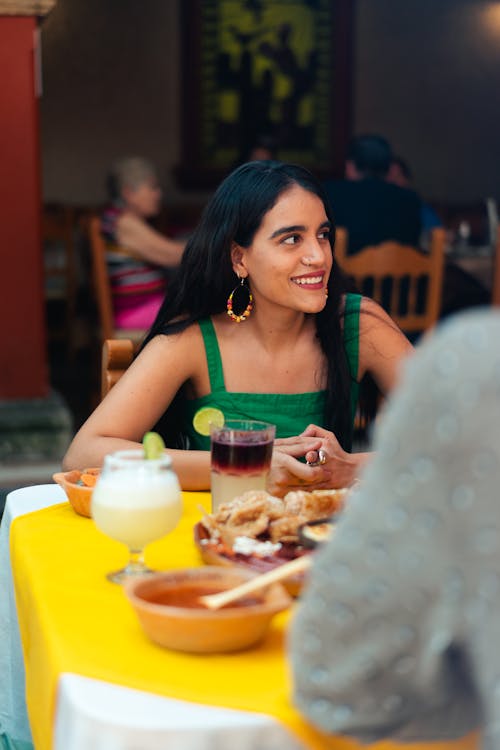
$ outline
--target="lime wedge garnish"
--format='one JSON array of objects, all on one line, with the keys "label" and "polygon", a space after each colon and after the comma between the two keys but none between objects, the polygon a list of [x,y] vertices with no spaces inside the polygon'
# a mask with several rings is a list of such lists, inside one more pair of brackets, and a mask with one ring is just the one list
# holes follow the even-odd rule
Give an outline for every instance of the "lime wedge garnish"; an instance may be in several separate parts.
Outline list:
[{"label": "lime wedge garnish", "polygon": [[193,425],[197,433],[206,436],[210,435],[210,426],[221,427],[224,425],[224,415],[221,410],[213,407],[201,407],[196,413],[193,418]]},{"label": "lime wedge garnish", "polygon": [[161,436],[155,432],[147,432],[144,436],[142,442],[146,459],[157,459],[161,457],[165,450],[165,445]]}]

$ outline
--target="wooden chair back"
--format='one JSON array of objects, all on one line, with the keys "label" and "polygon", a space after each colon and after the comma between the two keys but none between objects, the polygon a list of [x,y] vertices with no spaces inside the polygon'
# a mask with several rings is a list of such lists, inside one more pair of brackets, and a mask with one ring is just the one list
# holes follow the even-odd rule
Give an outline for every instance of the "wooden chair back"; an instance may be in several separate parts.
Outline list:
[{"label": "wooden chair back", "polygon": [[93,282],[102,340],[119,338],[132,339],[135,344],[141,341],[147,331],[140,329],[116,329],[114,323],[112,294],[106,259],[106,244],[101,231],[101,220],[99,216],[94,215],[89,218],[88,231],[92,262],[92,270]]},{"label": "wooden chair back", "polygon": [[112,300],[111,289],[106,262],[106,248],[104,239],[101,232],[101,219],[97,216],[92,216],[89,221],[89,237],[91,253],[93,282],[99,319],[101,330],[101,335],[104,340],[114,338],[114,326]]},{"label": "wooden chair back", "polygon": [[64,307],[63,314],[59,315],[60,323],[56,325],[52,322],[49,333],[51,338],[63,340],[71,351],[74,344],[74,333],[77,310],[78,277],[76,249],[74,237],[75,225],[75,213],[72,207],[59,205],[47,205],[43,207],[41,225],[44,261],[45,299],[50,302],[62,303]]},{"label": "wooden chair back", "polygon": [[[371,297],[384,307],[401,329],[409,334],[422,332],[433,326],[439,318],[441,303],[444,263],[445,231],[440,228],[432,230],[429,253],[424,253],[416,248],[389,241],[375,246],[367,247],[352,255],[347,254],[348,238],[346,230],[338,227],[336,236],[335,253],[337,262],[347,275],[353,278],[359,291]],[[365,291],[369,287],[370,293]]]},{"label": "wooden chair back", "polygon": [[133,341],[129,339],[106,339],[103,344],[102,349],[101,372],[101,400],[105,397],[110,390],[118,381],[133,360],[135,350]]},{"label": "wooden chair back", "polygon": [[500,306],[500,226],[497,231],[497,237],[494,256],[493,271],[492,291],[491,300],[493,306]]}]

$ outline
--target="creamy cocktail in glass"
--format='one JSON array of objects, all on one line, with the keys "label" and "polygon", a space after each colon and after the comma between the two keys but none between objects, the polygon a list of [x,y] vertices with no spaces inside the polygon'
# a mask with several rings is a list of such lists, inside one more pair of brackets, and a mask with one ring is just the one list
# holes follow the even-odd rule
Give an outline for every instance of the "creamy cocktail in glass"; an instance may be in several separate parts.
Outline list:
[{"label": "creamy cocktail in glass", "polygon": [[156,459],[145,459],[143,449],[116,452],[105,457],[103,469],[94,489],[91,504],[91,514],[98,528],[110,537],[127,545],[130,553],[130,560],[125,569],[108,574],[108,579],[120,582],[126,575],[136,575],[151,572],[145,565],[143,559],[143,552],[145,545],[166,535],[175,528],[182,514],[182,504],[181,493],[177,477],[171,468],[171,459],[165,454]]},{"label": "creamy cocktail in glass", "polygon": [[211,438],[211,481],[212,509],[214,513],[220,505],[231,500],[249,490],[265,489],[270,468],[275,434],[275,426],[268,423],[249,420],[230,420],[221,427],[212,426],[210,434]]}]

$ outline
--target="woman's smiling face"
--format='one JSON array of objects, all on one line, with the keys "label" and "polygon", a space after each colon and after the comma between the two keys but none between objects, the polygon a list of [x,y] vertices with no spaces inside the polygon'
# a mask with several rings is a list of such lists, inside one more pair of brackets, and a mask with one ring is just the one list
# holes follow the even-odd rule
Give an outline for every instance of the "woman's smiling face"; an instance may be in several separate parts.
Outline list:
[{"label": "woman's smiling face", "polygon": [[251,289],[258,306],[260,299],[288,308],[307,313],[316,313],[322,310],[326,302],[327,285],[332,265],[332,251],[330,243],[331,224],[327,217],[323,203],[318,196],[297,185],[293,185],[280,195],[273,208],[266,213],[249,247],[245,248],[235,245],[232,252],[234,270],[241,276],[248,276]]}]

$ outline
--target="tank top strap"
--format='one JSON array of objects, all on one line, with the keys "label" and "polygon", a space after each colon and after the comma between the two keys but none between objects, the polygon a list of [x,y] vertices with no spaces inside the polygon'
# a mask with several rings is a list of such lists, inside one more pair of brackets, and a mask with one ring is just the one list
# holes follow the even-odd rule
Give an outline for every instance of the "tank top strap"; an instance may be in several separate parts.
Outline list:
[{"label": "tank top strap", "polygon": [[359,368],[359,321],[362,296],[358,294],[348,293],[345,297],[344,319],[343,332],[344,345],[347,358],[352,379],[356,382]]},{"label": "tank top strap", "polygon": [[198,321],[204,342],[210,383],[210,389],[212,393],[216,392],[225,391],[224,377],[219,347],[214,326],[210,318],[206,318]]}]

